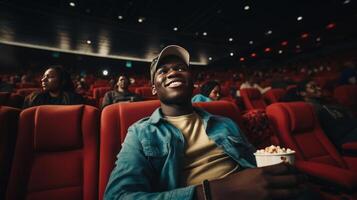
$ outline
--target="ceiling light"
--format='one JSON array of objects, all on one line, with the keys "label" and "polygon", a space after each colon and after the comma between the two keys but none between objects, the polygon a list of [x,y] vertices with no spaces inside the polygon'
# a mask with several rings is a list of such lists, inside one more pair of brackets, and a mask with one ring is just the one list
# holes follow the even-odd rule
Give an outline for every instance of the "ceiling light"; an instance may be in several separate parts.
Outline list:
[{"label": "ceiling light", "polygon": [[327,25],[326,28],[327,29],[332,29],[336,27],[336,24],[335,23],[331,23]]},{"label": "ceiling light", "polygon": [[251,6],[247,5],[245,7],[244,5],[244,10],[249,10],[251,8],[249,7]]},{"label": "ceiling light", "polygon": [[278,53],[281,54],[284,52],[281,50],[279,50]]},{"label": "ceiling light", "polygon": [[256,53],[252,53],[251,56],[252,57],[256,57]]},{"label": "ceiling light", "polygon": [[272,34],[272,30],[268,30],[265,34],[267,35],[271,35]]},{"label": "ceiling light", "polygon": [[318,36],[316,39],[316,42],[320,42],[321,40],[320,36],[319,38]]},{"label": "ceiling light", "polygon": [[109,74],[109,71],[107,70],[103,70],[102,73],[105,77],[106,76]]},{"label": "ceiling light", "polygon": [[249,43],[251,46],[254,42],[253,41],[249,41]]},{"label": "ceiling light", "polygon": [[138,20],[139,24],[140,23],[144,22],[145,18],[141,17],[139,17]]},{"label": "ceiling light", "polygon": [[68,4],[72,7],[75,7],[76,6],[75,2],[71,2]]},{"label": "ceiling light", "polygon": [[203,36],[207,36],[207,32],[203,32]]},{"label": "ceiling light", "polygon": [[234,53],[232,52],[231,51],[230,56],[234,56]]},{"label": "ceiling light", "polygon": [[282,42],[281,43],[282,46],[287,46],[288,42],[289,41],[284,41]]},{"label": "ceiling light", "polygon": [[349,4],[350,2],[350,0],[344,0],[343,4]]},{"label": "ceiling light", "polygon": [[270,52],[271,50],[272,49],[268,47],[263,50],[266,52]]},{"label": "ceiling light", "polygon": [[207,59],[211,61],[212,59],[212,57],[210,57]]},{"label": "ceiling light", "polygon": [[91,44],[92,43],[91,40],[87,40],[86,42],[87,44]]},{"label": "ceiling light", "polygon": [[302,47],[300,45],[296,45],[296,48],[299,49]]},{"label": "ceiling light", "polygon": [[246,58],[242,57],[240,59],[241,62],[245,61],[245,59]]},{"label": "ceiling light", "polygon": [[123,18],[122,14],[121,16],[120,14],[118,17],[119,20],[122,20]]},{"label": "ceiling light", "polygon": [[297,19],[297,21],[300,21],[304,18],[302,16],[298,16]]},{"label": "ceiling light", "polygon": [[174,27],[173,29],[174,31],[178,31],[178,27]]},{"label": "ceiling light", "polygon": [[232,42],[233,40],[233,38],[229,38],[229,42]]},{"label": "ceiling light", "polygon": [[310,35],[307,33],[303,33],[301,36],[301,38],[305,39]]}]

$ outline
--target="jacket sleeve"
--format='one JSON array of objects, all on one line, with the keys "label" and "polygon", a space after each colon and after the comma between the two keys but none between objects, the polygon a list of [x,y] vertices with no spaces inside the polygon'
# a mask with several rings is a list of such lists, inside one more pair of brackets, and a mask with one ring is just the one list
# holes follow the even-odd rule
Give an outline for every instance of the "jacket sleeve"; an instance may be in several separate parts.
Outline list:
[{"label": "jacket sleeve", "polygon": [[148,200],[153,199],[171,199],[176,200],[193,199],[195,188],[195,186],[189,186],[184,188],[180,188],[168,191],[154,191],[153,186],[159,184],[154,180],[158,180],[159,175],[155,173],[149,162],[146,158],[141,144],[136,135],[134,130],[129,129],[121,150],[117,157],[116,166],[112,172],[103,198],[107,200],[122,199]]},{"label": "jacket sleeve", "polygon": [[106,94],[104,95],[101,107],[103,110],[104,107],[113,103],[110,97],[111,97],[109,92],[106,92],[108,93],[104,93]]}]

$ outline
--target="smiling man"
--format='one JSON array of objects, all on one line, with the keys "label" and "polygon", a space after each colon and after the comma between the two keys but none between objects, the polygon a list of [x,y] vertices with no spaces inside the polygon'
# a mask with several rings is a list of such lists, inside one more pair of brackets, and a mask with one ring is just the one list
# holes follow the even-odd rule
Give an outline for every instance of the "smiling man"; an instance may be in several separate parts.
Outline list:
[{"label": "smiling man", "polygon": [[298,186],[304,178],[293,170],[292,166],[282,164],[261,168],[255,168],[255,162],[253,154],[254,148],[247,141],[237,125],[232,120],[220,116],[212,115],[201,109],[194,107],[191,102],[193,87],[193,82],[189,64],[189,53],[183,48],[175,45],[171,45],[163,49],[159,55],[153,60],[150,70],[153,94],[157,95],[160,100],[161,106],[152,115],[137,122],[130,127],[117,159],[116,166],[111,175],[105,193],[105,199],[220,199],[263,199],[288,198],[295,197],[301,191]]}]

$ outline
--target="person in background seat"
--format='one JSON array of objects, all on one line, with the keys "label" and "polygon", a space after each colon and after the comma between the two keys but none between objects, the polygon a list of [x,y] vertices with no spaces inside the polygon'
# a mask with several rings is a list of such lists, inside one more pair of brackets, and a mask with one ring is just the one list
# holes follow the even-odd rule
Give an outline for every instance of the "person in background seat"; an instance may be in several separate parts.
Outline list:
[{"label": "person in background seat", "polygon": [[103,108],[108,105],[120,102],[127,102],[140,101],[144,99],[140,96],[134,93],[131,93],[128,89],[128,88],[130,84],[129,78],[125,75],[120,75],[116,84],[114,87],[114,90],[108,91],[104,96],[102,104],[102,108]]},{"label": "person in background seat", "polygon": [[207,102],[219,100],[221,96],[220,91],[221,91],[219,83],[216,81],[208,81],[201,86],[200,93],[194,96],[191,101],[194,102]]},{"label": "person in background seat", "polygon": [[34,92],[27,96],[24,101],[23,108],[25,108],[42,105],[68,105],[83,104],[84,100],[82,96],[74,92],[74,85],[71,79],[69,74],[60,66],[50,66],[45,72],[41,80],[42,91],[38,92]]}]

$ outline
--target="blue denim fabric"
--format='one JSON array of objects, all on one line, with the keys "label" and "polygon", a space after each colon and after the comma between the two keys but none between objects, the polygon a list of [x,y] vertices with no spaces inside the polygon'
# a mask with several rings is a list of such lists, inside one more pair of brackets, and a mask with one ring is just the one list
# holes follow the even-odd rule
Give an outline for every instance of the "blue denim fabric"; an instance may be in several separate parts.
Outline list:
[{"label": "blue denim fabric", "polygon": [[[163,119],[163,115],[159,107],[149,118],[145,118],[132,125],[129,129],[121,150],[117,157],[116,166],[112,172],[105,193],[105,199],[170,199],[174,200],[193,199],[195,186],[188,186],[184,187],[180,185],[179,186],[184,156],[184,150],[185,142],[182,133],[172,125]],[[247,140],[235,123],[231,120],[227,118],[210,114],[203,110],[198,108],[194,108],[197,113],[203,120],[208,137],[216,143],[218,147],[223,149],[225,153],[238,163],[243,168],[251,168],[256,166],[253,153],[255,149]]]}]

